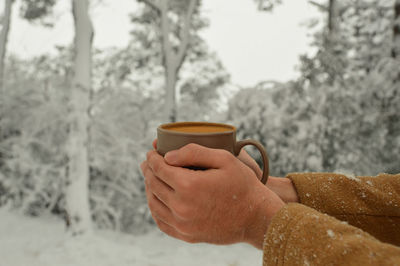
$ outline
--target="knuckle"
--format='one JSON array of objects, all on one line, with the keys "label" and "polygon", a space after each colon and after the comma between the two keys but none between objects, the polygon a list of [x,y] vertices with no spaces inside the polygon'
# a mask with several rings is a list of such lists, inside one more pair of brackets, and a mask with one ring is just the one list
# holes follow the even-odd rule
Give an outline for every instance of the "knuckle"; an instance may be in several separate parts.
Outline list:
[{"label": "knuckle", "polygon": [[155,222],[159,228],[162,232],[167,233],[169,232],[167,225],[164,223],[159,219],[155,217],[153,218]]},{"label": "knuckle", "polygon": [[181,221],[176,223],[176,230],[180,232],[180,233],[185,235],[189,235],[193,233],[192,224],[187,222],[186,222]]},{"label": "knuckle", "polygon": [[142,174],[144,178],[145,182],[146,180],[147,179],[148,179],[149,174],[147,169],[145,168],[146,169],[142,169]]},{"label": "knuckle", "polygon": [[162,170],[162,165],[160,163],[156,163],[152,165],[153,172],[157,175],[161,174]]},{"label": "knuckle", "polygon": [[146,177],[144,181],[145,185],[148,189],[151,189],[151,179],[150,181],[151,178],[150,177]]},{"label": "knuckle", "polygon": [[143,161],[140,165],[140,167],[143,173],[144,173],[145,168],[146,169],[145,165],[146,167],[146,161]]},{"label": "knuckle", "polygon": [[152,151],[150,151],[146,153],[146,159],[149,160],[151,159],[152,155]]},{"label": "knuckle", "polygon": [[154,200],[149,200],[148,202],[148,206],[154,216],[155,206]]},{"label": "knuckle", "polygon": [[170,173],[166,164],[162,161],[158,161],[152,165],[152,169],[155,176],[159,177],[163,177],[169,175]]},{"label": "knuckle", "polygon": [[179,237],[176,233],[174,229],[173,229],[169,226],[166,224],[162,222],[156,222],[157,225],[161,231],[170,236],[175,238],[179,238]]},{"label": "knuckle", "polygon": [[220,153],[218,154],[221,159],[225,161],[230,162],[233,160],[234,160],[235,157],[229,152],[225,150],[219,150],[218,152]]},{"label": "knuckle", "polygon": [[181,192],[184,193],[185,193],[191,190],[192,187],[192,183],[187,179],[189,178],[182,178],[179,183],[179,187]]},{"label": "knuckle", "polygon": [[187,202],[195,197],[198,192],[198,189],[201,185],[201,180],[200,180],[195,177],[185,176],[187,177],[182,178],[180,181],[179,185],[177,185],[177,189],[183,201]]},{"label": "knuckle", "polygon": [[199,145],[194,143],[190,143],[188,144],[181,149],[186,157],[196,158],[198,156],[199,152]]},{"label": "knuckle", "polygon": [[196,150],[199,145],[194,143],[190,143],[188,144],[182,148],[189,152]]},{"label": "knuckle", "polygon": [[190,207],[185,204],[178,204],[180,205],[176,205],[175,210],[176,215],[183,219],[190,219],[188,218],[192,217],[192,211]]}]

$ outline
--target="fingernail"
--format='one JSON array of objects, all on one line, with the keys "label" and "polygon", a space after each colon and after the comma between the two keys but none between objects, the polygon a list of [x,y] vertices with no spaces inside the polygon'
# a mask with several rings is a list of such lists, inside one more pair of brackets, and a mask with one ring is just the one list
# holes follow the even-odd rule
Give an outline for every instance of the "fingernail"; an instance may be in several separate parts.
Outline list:
[{"label": "fingernail", "polygon": [[176,162],[178,158],[178,151],[176,150],[172,150],[174,151],[170,151],[166,153],[164,157],[167,162],[168,163],[172,164]]}]

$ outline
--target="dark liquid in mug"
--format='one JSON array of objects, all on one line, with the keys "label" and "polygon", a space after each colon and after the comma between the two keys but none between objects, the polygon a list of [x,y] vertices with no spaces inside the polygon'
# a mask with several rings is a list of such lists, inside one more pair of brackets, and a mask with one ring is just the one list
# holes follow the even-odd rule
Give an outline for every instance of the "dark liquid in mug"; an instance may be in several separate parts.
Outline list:
[{"label": "dark liquid in mug", "polygon": [[188,133],[215,133],[222,132],[233,131],[234,129],[229,127],[219,126],[211,126],[206,125],[200,126],[196,125],[190,126],[192,125],[187,125],[183,126],[169,127],[163,128],[167,130],[174,131]]}]

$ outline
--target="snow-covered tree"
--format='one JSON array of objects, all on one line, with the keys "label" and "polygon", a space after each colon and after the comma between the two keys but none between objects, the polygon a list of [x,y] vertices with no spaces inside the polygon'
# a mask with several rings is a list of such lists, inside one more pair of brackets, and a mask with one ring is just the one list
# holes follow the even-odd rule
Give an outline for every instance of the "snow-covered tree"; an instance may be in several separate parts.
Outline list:
[{"label": "snow-covered tree", "polygon": [[59,59],[53,58],[40,57],[29,61],[23,61],[11,56],[8,61],[6,86],[11,89],[4,92],[4,101],[2,107],[3,116],[0,122],[0,185],[3,189],[1,196],[0,204],[8,202],[29,214],[38,215],[44,212],[52,212],[60,214],[63,212],[65,171],[67,163],[67,158],[65,151],[67,135],[67,123],[66,119],[68,112],[67,108],[69,83],[65,76],[65,63],[71,60],[68,53],[61,51]]},{"label": "snow-covered tree", "polygon": [[4,63],[6,52],[6,48],[8,40],[8,35],[10,27],[11,17],[11,12],[12,8],[13,0],[5,0],[0,7],[1,8],[2,7],[3,8],[2,12],[0,16],[1,27],[0,32],[0,93],[1,93],[3,89],[4,67]]},{"label": "snow-covered tree", "polygon": [[89,13],[89,0],[72,0],[72,9],[74,20],[75,32],[74,49],[75,53],[74,58],[74,75],[69,106],[69,114],[68,158],[69,162],[68,167],[68,173],[66,183],[66,207],[69,224],[73,233],[76,234],[84,233],[91,230],[91,217],[89,203],[89,153],[88,149],[89,143],[89,132],[90,120],[89,115],[90,97],[92,88],[91,83],[92,61],[92,44],[94,32]]},{"label": "snow-covered tree", "polygon": [[165,75],[165,109],[166,121],[174,122],[177,118],[176,109],[176,85],[181,67],[185,59],[190,42],[191,36],[193,15],[194,15],[199,6],[198,0],[190,0],[186,1],[178,0],[163,0],[159,1],[155,0],[142,0],[152,11],[147,14],[151,16],[151,19],[155,20],[162,48],[162,59]]},{"label": "snow-covered tree", "polygon": [[271,11],[274,7],[275,5],[283,3],[282,2],[282,0],[253,0],[257,5],[258,9],[261,11]]},{"label": "snow-covered tree", "polygon": [[[328,170],[347,169],[362,173],[374,174],[380,171],[393,171],[393,166],[389,154],[398,150],[397,139],[398,131],[392,128],[398,128],[399,118],[395,110],[400,102],[397,94],[399,84],[395,78],[398,72],[399,66],[391,57],[393,44],[393,27],[395,22],[393,8],[395,1],[336,1],[335,33],[333,37],[328,27],[315,35],[315,45],[319,49],[314,57],[303,57],[301,67],[305,84],[311,97],[310,107],[320,114],[325,121],[324,125],[321,129],[320,135],[325,144],[320,146],[322,150],[324,168]],[[382,152],[390,145],[389,152]]]},{"label": "snow-covered tree", "polygon": [[[260,85],[255,88],[243,91],[230,102],[230,118],[244,130],[241,134],[261,140],[266,146],[271,158],[272,172],[283,175],[290,171],[332,171],[341,170],[352,171],[358,174],[376,174],[380,172],[399,172],[398,165],[393,159],[400,150],[400,120],[398,108],[400,104],[398,75],[400,67],[398,60],[394,60],[392,50],[396,34],[395,25],[395,1],[327,1],[323,4],[315,3],[319,10],[324,14],[320,29],[314,35],[315,54],[302,57],[300,66],[301,76],[297,81],[281,85]],[[249,114],[240,118],[241,113]]]},{"label": "snow-covered tree", "polygon": [[[159,70],[163,69],[165,80],[169,79],[173,80],[174,88],[170,87],[163,95],[164,106],[172,107],[170,102],[174,102],[174,120],[205,120],[215,108],[216,104],[212,104],[219,96],[219,89],[229,80],[229,76],[217,56],[212,53],[199,33],[209,23],[200,13],[200,2],[180,1],[170,0],[168,6],[168,20],[163,22],[161,18],[153,9],[146,6],[131,16],[135,26],[132,32],[132,42],[131,49],[141,48],[141,59],[137,61],[141,63],[140,67],[135,68],[135,72],[144,72],[151,73],[155,71],[152,82],[156,86],[142,84],[145,87],[154,89],[157,85],[160,89],[166,86],[160,82]],[[168,60],[179,62],[177,70],[171,72],[171,65],[165,65]],[[164,36],[163,23],[167,23],[170,33]],[[166,45],[170,48],[171,54],[167,56]],[[161,96],[160,90],[152,91]],[[184,52],[181,57],[177,57],[180,51]],[[171,93],[175,94],[172,98]]]}]

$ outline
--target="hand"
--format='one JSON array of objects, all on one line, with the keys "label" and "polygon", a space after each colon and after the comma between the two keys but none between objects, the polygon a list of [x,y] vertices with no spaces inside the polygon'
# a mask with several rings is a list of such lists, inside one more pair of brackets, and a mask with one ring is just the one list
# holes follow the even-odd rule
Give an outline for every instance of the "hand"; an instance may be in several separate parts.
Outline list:
[{"label": "hand", "polygon": [[[147,155],[147,160],[141,166],[145,178],[147,199],[153,218],[161,230],[171,236],[191,243],[200,242],[205,242],[217,244],[228,244],[240,242],[247,242],[261,249],[265,232],[272,217],[285,204],[278,196],[260,182],[252,170],[227,151],[207,148],[194,144],[190,144],[178,150],[167,153],[164,158],[155,151],[150,151]],[[182,168],[184,166],[195,166],[204,167],[209,170],[199,171]]]},{"label": "hand", "polygon": [[[299,202],[297,192],[291,180],[288,178],[275,177],[269,176],[267,183],[267,187],[277,194],[283,201],[287,203],[292,202]],[[237,158],[247,165],[251,169],[252,169],[259,179],[261,179],[263,172],[253,158],[243,149],[242,150]],[[154,144],[156,145],[156,141]]]},{"label": "hand", "polygon": [[[277,194],[285,203],[295,202],[299,202],[298,194],[291,180],[288,178],[277,177],[269,176],[267,183],[267,187]],[[251,169],[252,169],[259,179],[261,179],[263,173],[256,161],[244,150],[243,148],[237,158],[245,164]],[[157,139],[155,139],[152,144],[155,150],[157,148]]]}]

